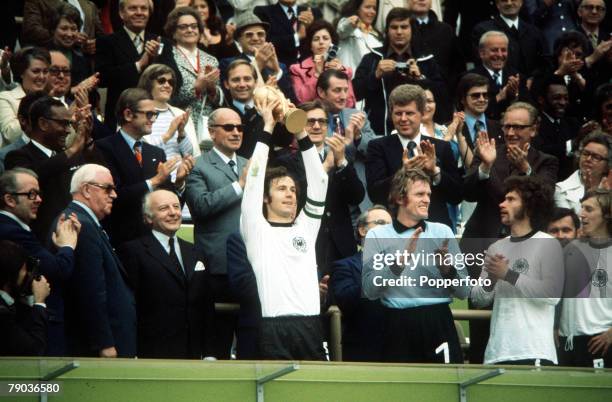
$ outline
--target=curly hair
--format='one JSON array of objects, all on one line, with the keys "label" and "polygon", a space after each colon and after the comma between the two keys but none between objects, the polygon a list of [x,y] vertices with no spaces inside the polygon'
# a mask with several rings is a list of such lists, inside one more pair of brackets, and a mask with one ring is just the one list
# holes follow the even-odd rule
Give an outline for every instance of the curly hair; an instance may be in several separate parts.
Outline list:
[{"label": "curly hair", "polygon": [[504,182],[504,194],[514,191],[518,193],[521,198],[525,213],[530,220],[531,225],[534,230],[545,230],[552,218],[552,213],[554,210],[554,190],[552,186],[538,177],[524,176],[510,176]]},{"label": "curly hair", "polygon": [[190,7],[178,7],[173,10],[169,13],[164,27],[164,31],[168,38],[174,38],[174,35],[177,29],[179,19],[184,16],[190,16],[194,17],[197,23],[198,27],[198,32],[201,34],[204,30],[204,25],[198,12],[194,8]]},{"label": "curly hair", "polygon": [[301,51],[305,58],[313,55],[312,53],[311,46],[314,36],[318,31],[323,30],[327,30],[331,38],[332,44],[338,45],[339,41],[339,37],[334,26],[330,23],[322,19],[314,21],[306,30],[306,35],[301,44]]}]

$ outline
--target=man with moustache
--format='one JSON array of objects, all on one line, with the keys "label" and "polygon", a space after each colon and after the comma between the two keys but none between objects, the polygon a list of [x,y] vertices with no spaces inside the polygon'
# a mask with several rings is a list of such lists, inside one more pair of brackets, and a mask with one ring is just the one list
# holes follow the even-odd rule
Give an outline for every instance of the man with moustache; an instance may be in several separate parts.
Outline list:
[{"label": "man with moustache", "polygon": [[138,320],[138,358],[201,359],[212,355],[212,340],[214,307],[208,281],[208,273],[203,263],[199,261],[193,245],[177,237],[176,233],[181,226],[181,207],[179,199],[174,193],[161,189],[146,194],[143,201],[143,211],[144,219],[151,230],[147,235],[126,243],[118,251],[130,279],[130,283],[135,295]]},{"label": "man with moustache", "polygon": [[69,355],[74,356],[107,357],[132,357],[136,355],[136,311],[134,297],[128,286],[127,275],[109,240],[107,235],[100,224],[101,220],[110,214],[117,195],[111,172],[103,166],[92,164],[85,164],[76,171],[71,181],[72,201],[64,211],[65,216],[69,216],[74,213],[82,225],[75,254],[75,267],[66,292],[66,333]]},{"label": "man with moustache", "polygon": [[[507,109],[503,117],[502,128],[505,143],[500,144],[483,132],[479,134],[476,143],[477,153],[464,178],[464,200],[477,203],[474,211],[466,224],[460,245],[464,252],[481,253],[488,248],[494,240],[507,234],[507,229],[500,220],[498,206],[504,197],[504,180],[513,175],[532,176],[539,177],[550,186],[557,180],[558,162],[556,158],[538,151],[530,145],[537,132],[537,111],[532,105],[517,101]],[[488,336],[488,327],[477,321],[470,321],[470,362],[482,362]],[[470,277],[480,277],[481,269],[478,265],[470,268]]]},{"label": "man with moustache", "polygon": [[84,152],[88,146],[91,130],[91,116],[87,108],[79,109],[76,115],[81,118],[76,123],[76,135],[71,145],[66,148],[66,138],[70,134],[74,119],[68,108],[60,101],[50,97],[44,96],[33,103],[29,110],[30,121],[31,125],[29,135],[31,141],[21,148],[11,152],[6,156],[5,165],[7,170],[17,167],[21,167],[30,169],[37,173],[42,192],[46,195],[45,199],[41,204],[37,219],[32,222],[32,230],[40,241],[44,243],[51,227],[51,223],[59,213],[70,201],[69,184],[74,169],[82,164],[85,159],[96,157],[92,154]]},{"label": "man with moustache", "polygon": [[484,357],[484,364],[541,365],[558,364],[553,334],[555,307],[559,302],[563,289],[563,277],[558,271],[563,265],[563,253],[560,243],[552,236],[542,231],[545,227],[553,207],[552,188],[537,177],[515,176],[507,179],[504,184],[504,200],[499,205],[501,222],[510,228],[510,235],[494,243],[488,248],[481,277],[492,280],[490,285],[477,285],[472,288],[470,297],[476,306],[485,306],[493,304],[489,338]]},{"label": "man with moustache", "polygon": [[[187,179],[186,199],[194,224],[195,249],[203,256],[205,264],[210,274],[210,285],[214,301],[218,303],[236,302],[230,291],[227,275],[227,265],[226,240],[229,235],[239,230],[240,214],[240,205],[246,178],[245,168],[248,161],[236,153],[241,147],[244,128],[239,115],[233,109],[221,108],[212,112],[209,118],[209,131],[214,145],[212,149],[198,157],[193,170]],[[219,315],[215,321],[215,340],[214,355],[220,359],[229,359],[232,342],[237,323],[237,317],[232,315]]]},{"label": "man with moustache", "polygon": [[[165,153],[162,149],[151,145],[142,140],[143,136],[151,133],[153,123],[159,114],[149,93],[140,88],[131,88],[123,91],[116,105],[117,120],[120,126],[118,133],[97,141],[96,146],[112,174],[117,187],[117,199],[113,211],[104,223],[113,244],[117,245],[145,234],[147,229],[140,215],[142,197],[148,192],[162,187],[183,193],[186,178],[193,167],[193,157],[175,158],[167,161]],[[176,171],[174,182],[170,178],[172,171]]]}]

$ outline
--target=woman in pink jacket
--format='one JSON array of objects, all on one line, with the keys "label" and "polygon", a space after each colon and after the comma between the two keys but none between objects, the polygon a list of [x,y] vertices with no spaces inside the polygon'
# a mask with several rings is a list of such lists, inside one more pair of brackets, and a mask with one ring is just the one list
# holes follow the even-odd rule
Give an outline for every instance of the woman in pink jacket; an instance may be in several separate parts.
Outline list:
[{"label": "woman in pink jacket", "polygon": [[351,108],[355,106],[355,98],[351,81],[353,72],[351,68],[343,66],[334,52],[329,52],[333,44],[338,44],[338,36],[333,26],[328,22],[324,20],[316,20],[308,27],[305,39],[302,44],[302,55],[307,57],[300,62],[290,66],[290,71],[293,88],[297,99],[299,103],[311,101],[317,98],[316,87],[316,83],[320,74],[325,70],[330,69],[336,69],[345,72],[349,78],[349,94],[347,102],[347,107]]}]

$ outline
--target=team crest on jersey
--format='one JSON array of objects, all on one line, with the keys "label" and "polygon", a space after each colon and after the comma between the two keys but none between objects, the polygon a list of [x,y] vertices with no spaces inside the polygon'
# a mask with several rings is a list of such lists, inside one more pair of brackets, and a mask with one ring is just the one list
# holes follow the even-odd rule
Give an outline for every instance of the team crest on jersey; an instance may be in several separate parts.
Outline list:
[{"label": "team crest on jersey", "polygon": [[529,265],[528,261],[524,258],[519,258],[513,263],[512,270],[518,273],[522,274],[526,273],[529,269]]},{"label": "team crest on jersey", "polygon": [[306,240],[302,237],[295,237],[292,242],[295,249],[303,253],[307,253],[307,245]]},{"label": "team crest on jersey", "polygon": [[608,282],[608,275],[606,271],[602,269],[596,269],[593,274],[592,276],[592,280],[591,281],[593,286],[600,288],[606,286]]}]

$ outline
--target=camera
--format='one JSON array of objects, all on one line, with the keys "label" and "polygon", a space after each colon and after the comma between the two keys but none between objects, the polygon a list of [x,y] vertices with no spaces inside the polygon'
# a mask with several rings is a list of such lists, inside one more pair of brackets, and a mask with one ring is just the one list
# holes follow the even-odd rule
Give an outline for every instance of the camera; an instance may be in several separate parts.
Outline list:
[{"label": "camera", "polygon": [[329,62],[333,60],[337,57],[337,53],[339,49],[338,45],[332,44],[328,50],[325,62]]},{"label": "camera", "polygon": [[395,70],[400,73],[404,74],[408,74],[409,70],[409,63],[405,62],[396,62]]},{"label": "camera", "polygon": [[40,269],[40,259],[36,258],[32,256],[28,256],[26,263],[26,277],[21,288],[21,295],[28,296],[32,295],[32,284],[34,280],[40,280],[41,276]]}]

